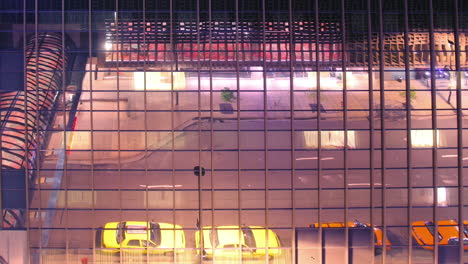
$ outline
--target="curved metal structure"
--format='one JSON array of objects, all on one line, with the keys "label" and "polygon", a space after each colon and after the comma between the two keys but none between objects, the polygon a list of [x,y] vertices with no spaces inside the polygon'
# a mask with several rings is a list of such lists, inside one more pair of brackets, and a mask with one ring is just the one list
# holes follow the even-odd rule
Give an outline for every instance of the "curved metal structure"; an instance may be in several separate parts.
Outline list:
[{"label": "curved metal structure", "polygon": [[31,37],[27,43],[25,57],[26,55],[26,86],[25,91],[15,92],[6,92],[0,93],[0,111],[5,114],[1,116],[0,131],[0,137],[2,152],[1,159],[2,165],[2,169],[17,169],[34,168],[34,163],[39,148],[44,141],[47,129],[52,119],[57,96],[60,92],[63,78],[63,71],[69,64],[69,56],[63,56],[62,35],[58,33],[47,33]]}]

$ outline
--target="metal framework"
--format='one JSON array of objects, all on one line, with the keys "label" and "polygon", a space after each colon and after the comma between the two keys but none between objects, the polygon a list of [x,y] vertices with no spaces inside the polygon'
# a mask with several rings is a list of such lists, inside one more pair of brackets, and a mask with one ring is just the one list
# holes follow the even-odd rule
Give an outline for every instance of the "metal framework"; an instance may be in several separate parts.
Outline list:
[{"label": "metal framework", "polygon": [[[28,181],[28,185],[34,186],[37,165],[48,153],[42,150],[46,148],[51,129],[51,125],[56,115],[57,98],[61,91],[63,69],[67,67],[69,60],[61,55],[62,34],[50,33],[31,36],[25,49],[25,74],[26,84],[23,91],[7,92],[0,92],[0,109],[2,113],[0,127],[1,161],[2,177],[0,182],[7,186],[16,186],[12,183],[23,181],[19,179],[12,179],[12,177],[25,177],[24,181]],[[5,228],[24,228],[25,218],[25,208],[13,208],[2,199],[3,203],[0,207],[2,214],[1,226]],[[18,190],[9,188],[14,187],[4,187],[0,193],[4,199],[3,193],[10,194],[9,200],[26,200],[27,191],[24,187]]]},{"label": "metal framework", "polygon": [[[3,92],[0,94],[2,117],[1,129],[2,155],[2,168],[17,169],[21,169],[28,168],[32,170],[35,166],[35,157],[39,154],[38,150],[43,146],[46,139],[46,131],[51,122],[54,117],[54,107],[58,93],[61,91],[62,73],[62,69],[67,66],[67,61],[63,61],[61,55],[61,45],[62,37],[60,34],[50,33],[31,37],[26,48],[26,85],[25,92]],[[35,44],[40,44],[36,51]],[[41,113],[36,117],[36,111]]]},{"label": "metal framework", "polygon": [[[26,226],[31,263],[164,263],[239,263],[330,263],[464,263],[468,226],[465,196],[465,117],[468,92],[468,32],[467,7],[464,1],[402,0],[223,1],[73,0],[23,0],[23,4],[0,2],[0,21],[17,21],[3,27],[12,39],[0,48],[5,52],[21,38],[24,42],[26,88],[21,92],[0,92],[2,169],[23,170],[32,182],[28,183],[29,194]],[[71,75],[79,74],[80,95],[57,101]],[[15,210],[1,207],[3,228],[15,228]],[[70,68],[77,53],[88,58],[81,68]]]},{"label": "metal framework", "polygon": [[[126,66],[140,66],[145,62],[148,66],[171,62],[194,64],[199,61],[233,62],[238,61],[241,65],[262,65],[262,61],[286,63],[290,61],[289,29],[293,30],[294,47],[296,63],[316,61],[315,50],[322,50],[320,59],[323,64],[333,64],[340,60],[338,48],[341,36],[338,23],[322,23],[317,28],[312,21],[294,21],[290,28],[289,22],[279,21],[265,23],[240,21],[207,21],[201,22],[191,21],[178,22],[172,25],[172,32],[167,21],[156,22],[133,20],[121,20],[117,23],[113,21],[106,21],[106,52],[105,57],[101,57],[101,65],[110,67],[117,61]],[[315,37],[318,33],[320,41],[317,49],[315,46]],[[200,48],[198,49],[196,42],[198,36],[200,40]],[[171,44],[171,33],[175,36]],[[259,40],[266,39],[264,44]]]}]

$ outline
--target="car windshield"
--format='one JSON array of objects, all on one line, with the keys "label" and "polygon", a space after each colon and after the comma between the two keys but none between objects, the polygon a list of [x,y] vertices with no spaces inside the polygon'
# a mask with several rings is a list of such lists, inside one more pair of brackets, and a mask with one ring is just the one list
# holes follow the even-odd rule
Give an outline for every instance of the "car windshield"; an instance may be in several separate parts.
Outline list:
[{"label": "car windshield", "polygon": [[244,240],[247,246],[251,248],[256,248],[256,243],[255,238],[252,231],[250,227],[244,227],[242,228],[244,239]]},{"label": "car windshield", "polygon": [[209,232],[209,237],[211,240],[211,244],[212,242],[213,247],[217,247],[219,245],[218,230],[214,229],[215,230],[211,229]]},{"label": "car windshield", "polygon": [[[427,228],[428,228],[429,231],[432,235],[433,237],[435,233],[435,226],[433,222],[431,221],[430,221],[425,223]],[[441,237],[440,233],[438,233],[438,237],[439,241],[442,240],[442,235]]]},{"label": "car windshield", "polygon": [[468,225],[464,224],[463,226],[464,230],[463,231],[466,237],[468,237]]},{"label": "car windshield", "polygon": [[119,222],[116,232],[116,239],[118,244],[119,242],[119,244],[123,241],[125,240],[125,232],[123,232],[124,228],[126,223],[125,222],[121,222],[120,224]]},{"label": "car windshield", "polygon": [[364,223],[361,223],[357,221],[354,222],[354,227],[364,228],[369,226],[368,225]]},{"label": "car windshield", "polygon": [[158,223],[151,223],[151,229],[150,238],[151,242],[158,246],[161,244],[161,231],[160,227]]}]

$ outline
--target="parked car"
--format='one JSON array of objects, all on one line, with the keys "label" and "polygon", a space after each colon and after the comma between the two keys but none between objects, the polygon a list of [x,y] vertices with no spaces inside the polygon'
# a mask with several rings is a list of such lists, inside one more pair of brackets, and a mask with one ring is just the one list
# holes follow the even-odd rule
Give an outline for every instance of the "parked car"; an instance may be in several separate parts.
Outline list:
[{"label": "parked car", "polygon": [[[373,229],[374,233],[374,237],[375,255],[379,255],[382,253],[384,244],[383,240],[383,233],[381,229],[377,227],[374,226]],[[344,228],[346,227],[344,222],[325,222],[321,223],[315,223],[310,225],[310,227],[317,228],[321,227],[324,228]],[[362,223],[358,221],[351,221],[347,223],[348,228],[371,228],[371,225],[367,223]],[[390,250],[391,248],[391,244],[390,240],[386,237],[386,244],[385,242],[386,250]]]},{"label": "parked car", "polygon": [[102,234],[101,245],[104,252],[119,253],[121,249],[136,252],[155,254],[179,253],[186,247],[185,236],[184,232],[181,226],[167,223],[161,223],[138,221],[128,221],[124,222],[112,222],[105,224]]},{"label": "parked car", "polygon": [[[460,243],[458,222],[454,220],[442,220],[437,222],[437,235],[435,225],[433,221],[417,221],[412,223],[412,237],[416,240],[417,244],[428,250],[434,250],[434,246],[435,242],[434,237],[436,234],[438,245],[457,245]],[[464,222],[463,239],[464,249],[468,251],[468,222]]]},{"label": "parked car", "polygon": [[260,226],[227,226],[209,227],[202,227],[202,231],[197,231],[195,235],[196,247],[198,248],[202,248],[202,252],[198,251],[198,254],[202,254],[204,258],[208,259],[217,258],[239,258],[241,255],[243,259],[256,258],[261,258],[267,256],[271,259],[280,255],[281,253],[281,244],[277,234],[273,231]]},{"label": "parked car", "polygon": [[[431,77],[431,69],[427,68],[417,68],[416,70],[415,68],[416,79],[430,79]],[[436,79],[450,79],[450,70],[447,68],[438,68],[434,70],[434,75]]]}]

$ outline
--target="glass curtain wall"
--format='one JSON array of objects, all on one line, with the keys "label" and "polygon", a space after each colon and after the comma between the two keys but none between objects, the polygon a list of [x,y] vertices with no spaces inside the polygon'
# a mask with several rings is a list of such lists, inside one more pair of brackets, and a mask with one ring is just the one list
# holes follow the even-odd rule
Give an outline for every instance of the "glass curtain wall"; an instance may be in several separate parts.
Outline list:
[{"label": "glass curtain wall", "polygon": [[[465,122],[468,73],[467,46],[468,36],[467,5],[462,1],[405,0],[397,1],[371,0],[300,0],[168,1],[136,0],[25,0],[0,2],[0,68],[2,79],[12,78],[11,54],[18,54],[24,65],[16,71],[20,85],[0,80],[1,134],[1,230],[26,230],[30,263],[212,263],[310,263],[440,263],[465,261],[468,219],[465,215]],[[5,201],[13,191],[27,202],[25,207]],[[13,177],[24,178],[25,188],[9,184]]]}]

